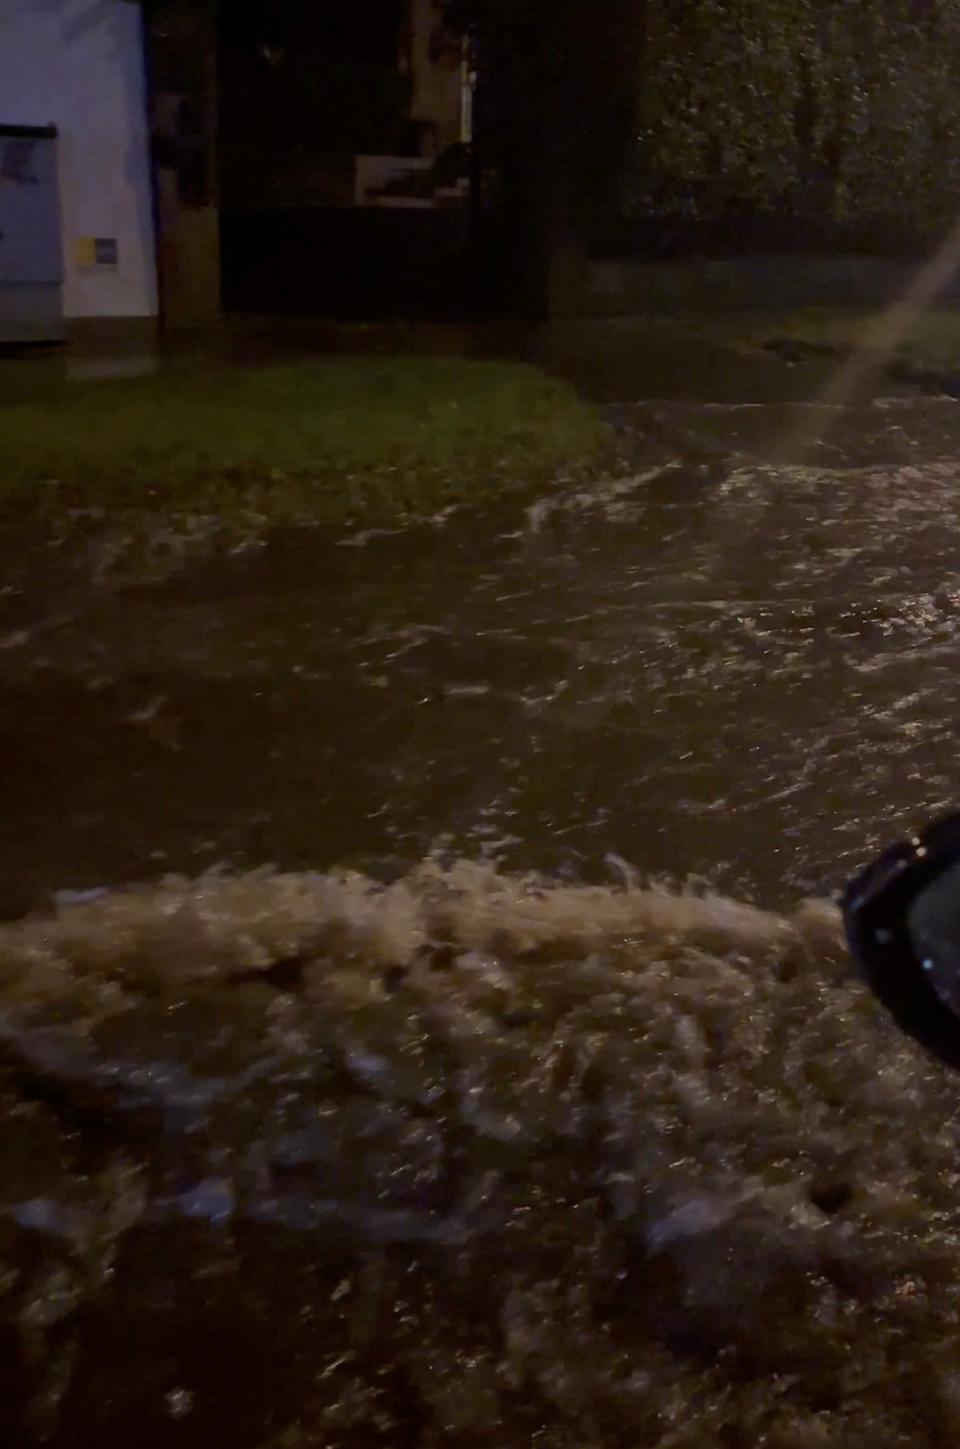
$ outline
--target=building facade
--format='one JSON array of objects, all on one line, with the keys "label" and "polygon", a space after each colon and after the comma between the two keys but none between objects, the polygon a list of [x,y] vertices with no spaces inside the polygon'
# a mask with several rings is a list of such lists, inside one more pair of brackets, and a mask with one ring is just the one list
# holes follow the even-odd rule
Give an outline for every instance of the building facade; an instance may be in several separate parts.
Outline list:
[{"label": "building facade", "polygon": [[[0,234],[0,339],[32,334],[24,271],[31,258],[54,258],[59,274],[58,307],[63,320],[157,317],[158,291],[142,19],[140,7],[122,0],[0,0]],[[43,187],[54,187],[53,205],[39,204]]]},{"label": "building facade", "polygon": [[[317,58],[317,86],[360,62],[384,78],[373,98],[385,112],[384,96],[406,94],[399,118],[352,148],[352,155],[318,124],[291,143],[260,92],[257,71],[240,80],[218,60],[218,37],[198,6],[177,0],[151,5],[149,28],[137,0],[0,0],[0,341],[40,340],[61,335],[78,323],[159,318],[172,328],[206,323],[220,308],[222,266],[241,279],[231,303],[243,311],[272,267],[288,270],[282,245],[297,228],[318,235],[316,247],[301,246],[307,274],[335,266],[330,224],[314,219],[317,210],[377,208],[447,210],[466,201],[466,146],[470,139],[471,91],[462,38],[447,27],[439,0],[359,0],[356,17],[339,10]],[[255,135],[242,134],[226,177],[218,122],[223,116],[221,82],[256,120]],[[233,265],[221,246],[225,213]]]}]

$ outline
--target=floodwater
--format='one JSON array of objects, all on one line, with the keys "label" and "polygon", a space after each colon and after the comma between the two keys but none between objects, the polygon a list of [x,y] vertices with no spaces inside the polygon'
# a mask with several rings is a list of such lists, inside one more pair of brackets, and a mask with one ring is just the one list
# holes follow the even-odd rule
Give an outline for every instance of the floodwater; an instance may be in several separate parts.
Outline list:
[{"label": "floodwater", "polygon": [[[616,407],[633,461],[619,474],[381,532],[275,534],[266,541],[132,533],[97,522],[53,540],[6,539],[0,634],[2,800],[0,970],[0,1441],[12,1444],[300,1449],[652,1446],[934,1445],[960,1435],[960,1122],[956,1083],[900,1039],[849,973],[828,895],[877,843],[960,796],[955,720],[960,712],[960,410],[951,400],[891,396],[823,413],[800,405],[661,399]],[[778,439],[806,428],[826,439],[792,467],[772,463]]]},{"label": "floodwater", "polygon": [[952,805],[960,792],[952,721],[958,717],[960,576],[957,541],[960,411],[952,400],[890,399],[841,418],[810,464],[788,470],[763,463],[764,452],[813,408],[656,402],[617,410],[637,441],[627,475],[386,532],[276,535],[261,545],[228,541],[210,556],[205,536],[138,539],[123,525],[33,551],[12,540],[0,605],[1,752],[5,831],[0,847],[0,907],[8,917],[45,905],[52,890],[87,890],[177,870],[354,867],[393,874],[437,851],[582,879],[610,879],[613,855],[647,873],[698,877],[771,906],[835,888],[855,861],[899,821]]}]

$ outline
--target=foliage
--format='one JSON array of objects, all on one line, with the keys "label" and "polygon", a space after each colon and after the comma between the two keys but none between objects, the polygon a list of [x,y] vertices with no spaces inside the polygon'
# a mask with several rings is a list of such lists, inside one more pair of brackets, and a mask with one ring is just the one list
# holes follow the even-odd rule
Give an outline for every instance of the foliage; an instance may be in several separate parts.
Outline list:
[{"label": "foliage", "polygon": [[669,209],[707,216],[730,210],[808,209],[831,218],[888,219],[914,210],[918,229],[934,228],[955,213],[960,177],[960,2],[953,0],[781,0],[647,0],[638,92],[638,144],[628,197],[634,214]]},{"label": "foliage", "polygon": [[[527,211],[557,209],[556,197],[567,185],[566,212],[591,217],[601,192],[619,191],[618,206],[634,218],[664,215],[702,220],[731,216],[800,216],[838,225],[855,221],[863,234],[933,234],[954,216],[960,183],[960,0],[588,0],[445,0],[447,23],[474,35],[482,87],[478,115],[483,163],[503,173],[514,206]],[[293,57],[277,71],[278,115],[315,110],[326,87],[308,86],[313,60],[298,67]],[[279,10],[308,34],[315,9],[305,0],[279,0]],[[354,114],[373,115],[374,85]],[[222,11],[235,17],[259,9],[249,5]],[[389,105],[395,118],[404,108],[399,95]],[[290,49],[305,58],[311,46],[298,43]],[[345,116],[351,108],[337,103],[331,110]]]}]

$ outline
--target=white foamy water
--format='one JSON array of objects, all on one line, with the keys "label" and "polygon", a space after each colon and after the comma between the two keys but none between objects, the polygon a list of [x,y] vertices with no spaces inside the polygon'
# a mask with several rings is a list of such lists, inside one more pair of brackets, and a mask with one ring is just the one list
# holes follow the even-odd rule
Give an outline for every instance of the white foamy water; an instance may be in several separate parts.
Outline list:
[{"label": "white foamy water", "polygon": [[[780,916],[706,892],[681,894],[638,886],[624,863],[622,887],[570,886],[465,862],[426,865],[386,887],[362,876],[256,873],[180,879],[87,901],[0,930],[0,1038],[7,1112],[0,1120],[0,1222],[15,1225],[7,1260],[34,1263],[0,1318],[32,1329],[32,1366],[18,1391],[71,1448],[83,1432],[112,1447],[123,1423],[79,1394],[70,1365],[122,1334],[126,1355],[177,1354],[186,1312],[215,1336],[250,1315],[243,1289],[261,1260],[276,1282],[247,1328],[261,1365],[249,1367],[244,1432],[209,1387],[217,1354],[185,1380],[198,1408],[236,1444],[313,1443],[298,1426],[319,1415],[337,1446],[397,1443],[528,1445],[535,1430],[560,1445],[863,1444],[943,1445],[960,1430],[953,1385],[960,1295],[960,1122],[956,1084],[896,1034],[849,970],[832,906],[816,902]],[[197,1306],[187,1289],[162,1292],[147,1329],[119,1303],[147,1302],[199,1262],[218,1287]],[[277,1405],[271,1365],[278,1346],[298,1368]],[[280,1420],[288,1437],[265,1441],[265,1424]],[[241,1243],[245,1268],[229,1267]]]},{"label": "white foamy water", "polygon": [[[833,908],[820,900],[887,835],[960,798],[954,719],[959,711],[956,406],[915,402],[834,413],[827,443],[807,466],[775,469],[763,461],[765,441],[788,428],[782,409],[652,404],[636,413],[657,440],[637,474],[559,490],[542,503],[361,540],[355,549],[297,536],[128,585],[112,564],[95,591],[26,576],[3,621],[6,872],[16,899],[61,904],[0,928],[0,1347],[0,1444],[45,1432],[54,1449],[129,1449],[131,1415],[155,1449],[397,1449],[666,1446],[671,1449],[952,1444],[960,1432],[955,1362],[960,1316],[960,1122],[957,1083],[901,1038],[850,972]],[[642,885],[657,872],[710,882],[685,892]],[[127,892],[108,887],[166,868],[186,873]],[[350,872],[291,868],[340,861],[370,865]]]}]

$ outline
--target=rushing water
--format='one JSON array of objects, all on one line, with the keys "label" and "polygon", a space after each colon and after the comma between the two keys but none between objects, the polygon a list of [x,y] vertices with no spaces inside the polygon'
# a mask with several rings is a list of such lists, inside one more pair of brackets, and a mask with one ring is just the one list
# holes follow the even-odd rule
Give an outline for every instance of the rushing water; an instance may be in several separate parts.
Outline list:
[{"label": "rushing water", "polygon": [[460,514],[422,526],[328,541],[307,532],[208,559],[190,553],[169,573],[163,549],[148,564],[99,533],[83,566],[99,583],[69,575],[76,548],[27,556],[2,601],[3,902],[9,916],[43,904],[51,889],[84,889],[216,865],[404,869],[436,849],[595,880],[610,855],[680,879],[697,874],[768,905],[827,890],[897,820],[956,800],[960,572],[956,544],[959,412],[951,400],[876,403],[843,422],[809,467],[773,471],[762,464],[763,448],[795,422],[797,410],[660,404],[630,410],[629,422],[643,437],[636,474],[529,504]]},{"label": "rushing water", "polygon": [[[96,527],[88,551],[12,542],[0,626],[3,905],[0,933],[0,1443],[252,1449],[502,1446],[934,1446],[960,1434],[960,1134],[955,1083],[901,1041],[849,973],[831,906],[815,905],[884,835],[960,794],[954,723],[960,701],[959,414],[951,401],[893,399],[836,412],[828,439],[801,468],[764,462],[799,409],[654,402],[620,410],[637,458],[631,474],[382,533],[323,539],[308,532],[207,552],[203,538],[135,544]],[[129,892],[98,892],[168,872],[183,877]]]}]

